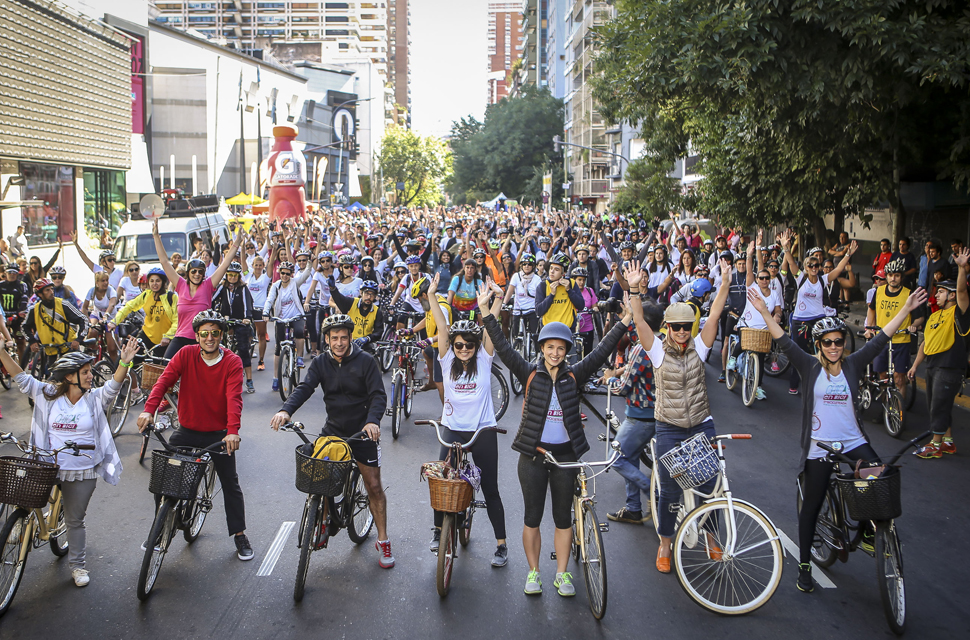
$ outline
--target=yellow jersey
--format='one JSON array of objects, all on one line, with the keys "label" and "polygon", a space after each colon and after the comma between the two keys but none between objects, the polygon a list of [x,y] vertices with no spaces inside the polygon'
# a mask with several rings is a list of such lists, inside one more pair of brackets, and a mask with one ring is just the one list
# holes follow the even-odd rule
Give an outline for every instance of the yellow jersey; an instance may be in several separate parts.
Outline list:
[{"label": "yellow jersey", "polygon": [[[910,294],[910,290],[906,287],[901,287],[900,291],[895,294],[889,293],[887,284],[878,287],[874,296],[871,308],[875,311],[876,326],[883,328],[893,320],[903,307]],[[893,344],[907,343],[911,341],[911,337],[904,333],[893,336],[892,340]],[[900,328],[906,328],[913,322],[909,313]]]},{"label": "yellow jersey", "polygon": [[370,313],[366,314],[362,314],[359,308],[360,302],[360,298],[355,298],[348,314],[354,323],[354,328],[352,338],[356,339],[369,336],[373,333],[378,311],[377,304],[372,304]]},{"label": "yellow jersey", "polygon": [[[429,339],[435,337],[437,334],[437,330],[436,323],[430,310],[425,315],[425,330]],[[447,303],[447,297],[437,293],[437,298],[441,308],[450,326],[452,322],[452,309]]]},{"label": "yellow jersey", "polygon": [[[572,280],[563,278],[566,287],[557,287],[556,291],[554,295],[552,305],[542,318],[543,325],[553,322],[561,322],[572,328],[576,315],[576,309],[572,301],[569,299],[568,292],[573,286]],[[546,282],[547,292],[549,287],[551,286],[549,282]]]}]

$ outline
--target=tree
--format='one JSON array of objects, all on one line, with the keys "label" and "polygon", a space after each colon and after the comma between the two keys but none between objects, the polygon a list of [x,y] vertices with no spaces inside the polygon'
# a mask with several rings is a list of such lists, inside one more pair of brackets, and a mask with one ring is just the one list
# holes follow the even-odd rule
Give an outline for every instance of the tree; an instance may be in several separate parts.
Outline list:
[{"label": "tree", "polygon": [[[450,143],[454,162],[454,173],[446,188],[458,204],[491,199],[500,191],[512,199],[541,201],[542,183],[540,175],[562,165],[562,156],[554,151],[552,137],[563,134],[563,100],[555,99],[546,88],[524,87],[520,96],[513,99],[507,98],[487,108],[484,122],[479,122],[472,116],[453,123]],[[553,186],[561,198],[561,182],[554,179]],[[540,176],[538,182],[534,179],[538,171]]]},{"label": "tree", "polygon": [[381,145],[381,151],[376,159],[382,173],[385,189],[398,193],[398,203],[405,206],[436,205],[443,200],[439,184],[447,179],[450,172],[451,163],[444,142],[434,137],[422,137],[403,127],[391,127],[385,132]]},{"label": "tree", "polygon": [[[743,3],[724,3],[713,0],[617,0],[618,17],[599,32],[596,91],[605,118],[638,124],[652,165],[671,167],[677,158],[697,153],[704,178],[698,194],[697,209],[728,224],[813,223],[825,214],[864,216],[864,207],[888,200],[903,221],[898,185],[905,179],[951,179],[965,188],[970,180],[970,99],[970,18],[961,1],[937,0],[919,3],[900,0],[749,0]],[[656,182],[646,186],[648,200],[662,202],[662,183]]]},{"label": "tree", "polygon": [[680,192],[680,184],[678,180],[668,177],[666,165],[654,163],[652,158],[640,158],[630,162],[624,176],[624,184],[618,192],[611,206],[611,211],[627,214],[639,214],[647,218],[666,218],[669,212],[680,210],[685,204]]}]

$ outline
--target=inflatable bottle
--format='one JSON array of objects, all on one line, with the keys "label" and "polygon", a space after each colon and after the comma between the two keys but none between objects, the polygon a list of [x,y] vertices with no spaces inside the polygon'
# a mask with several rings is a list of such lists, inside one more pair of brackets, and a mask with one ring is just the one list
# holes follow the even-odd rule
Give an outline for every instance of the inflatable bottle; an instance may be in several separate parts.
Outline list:
[{"label": "inflatable bottle", "polygon": [[289,219],[302,220],[306,218],[305,186],[306,178],[306,163],[302,152],[293,149],[292,144],[298,133],[298,129],[290,124],[273,127],[273,133],[275,140],[272,151],[268,159],[269,171],[269,216],[270,222]]}]

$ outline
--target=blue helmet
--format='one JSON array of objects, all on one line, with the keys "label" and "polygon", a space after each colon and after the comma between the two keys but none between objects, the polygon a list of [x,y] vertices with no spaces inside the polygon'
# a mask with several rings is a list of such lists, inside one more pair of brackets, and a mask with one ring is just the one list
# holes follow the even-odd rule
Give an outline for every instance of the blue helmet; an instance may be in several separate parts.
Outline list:
[{"label": "blue helmet", "polygon": [[701,298],[712,290],[712,286],[709,280],[705,278],[698,278],[690,285],[690,293],[692,297]]},{"label": "blue helmet", "polygon": [[420,264],[422,259],[418,256],[409,256],[405,261],[406,265],[416,264]]},{"label": "blue helmet", "polygon": [[149,278],[154,275],[159,277],[162,281],[162,285],[163,287],[167,286],[169,281],[167,276],[164,270],[160,267],[154,267],[147,272],[147,277]]},{"label": "blue helmet", "polygon": [[551,322],[542,327],[538,337],[537,344],[540,348],[545,340],[552,339],[558,339],[566,342],[566,352],[569,353],[571,351],[573,338],[571,330],[566,324],[559,322]]}]

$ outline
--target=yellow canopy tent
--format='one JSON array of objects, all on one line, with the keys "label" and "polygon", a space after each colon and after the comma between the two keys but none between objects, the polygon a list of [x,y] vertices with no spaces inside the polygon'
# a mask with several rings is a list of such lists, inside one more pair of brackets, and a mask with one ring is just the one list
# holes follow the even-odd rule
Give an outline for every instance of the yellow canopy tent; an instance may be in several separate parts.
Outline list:
[{"label": "yellow canopy tent", "polygon": [[241,192],[241,193],[226,200],[226,203],[230,205],[252,205],[262,203],[266,201],[257,195],[252,195]]}]

